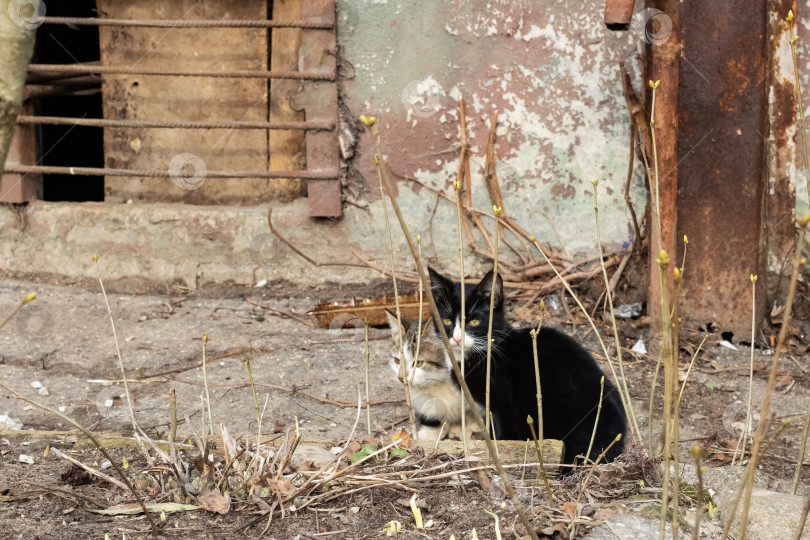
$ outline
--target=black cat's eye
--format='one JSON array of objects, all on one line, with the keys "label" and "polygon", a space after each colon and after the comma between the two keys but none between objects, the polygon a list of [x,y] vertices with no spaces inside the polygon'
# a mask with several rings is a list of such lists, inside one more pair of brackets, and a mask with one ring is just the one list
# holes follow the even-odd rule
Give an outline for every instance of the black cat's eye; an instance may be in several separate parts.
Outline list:
[{"label": "black cat's eye", "polygon": [[444,325],[448,326],[452,325],[452,321],[449,319],[443,319],[443,321],[442,321]]},{"label": "black cat's eye", "polygon": [[468,321],[468,323],[471,327],[476,327],[480,324],[480,320],[479,319],[475,319]]}]

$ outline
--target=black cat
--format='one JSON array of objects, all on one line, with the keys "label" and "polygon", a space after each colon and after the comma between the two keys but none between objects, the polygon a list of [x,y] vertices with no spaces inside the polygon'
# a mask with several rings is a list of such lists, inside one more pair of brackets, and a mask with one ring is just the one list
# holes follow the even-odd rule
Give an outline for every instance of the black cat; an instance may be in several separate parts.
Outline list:
[{"label": "black cat", "polygon": [[[490,405],[496,437],[500,440],[526,440],[532,437],[527,421],[528,414],[537,419],[536,385],[530,328],[514,328],[505,321],[503,302],[503,284],[499,275],[493,284],[493,273],[489,272],[478,284],[465,284],[466,325],[464,338],[465,354],[465,379],[475,400],[483,406],[485,402],[487,339],[491,293],[494,297],[491,354]],[[575,464],[587,451],[593,430],[600,394],[600,381],[603,373],[591,356],[579,343],[561,331],[543,326],[537,338],[542,398],[544,437],[562,440],[565,444],[564,464]],[[441,318],[436,324],[443,324],[454,348],[455,359],[460,360],[461,326],[461,285],[429,268],[432,290]],[[620,433],[624,436],[626,425],[624,412],[616,387],[605,377],[602,407],[590,457],[593,461]],[[611,461],[623,451],[623,440],[612,446],[604,460]]]}]

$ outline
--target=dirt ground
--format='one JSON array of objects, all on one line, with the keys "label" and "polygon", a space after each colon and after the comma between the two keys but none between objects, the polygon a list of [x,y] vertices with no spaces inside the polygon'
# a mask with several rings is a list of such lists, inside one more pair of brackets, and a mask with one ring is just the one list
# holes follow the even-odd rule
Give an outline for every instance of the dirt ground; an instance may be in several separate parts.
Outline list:
[{"label": "dirt ground", "polygon": [[[304,439],[324,441],[326,448],[344,441],[356,419],[358,391],[362,386],[363,330],[317,329],[307,324],[307,311],[321,298],[260,288],[217,297],[178,290],[175,295],[108,295],[138,423],[155,436],[165,435],[169,424],[169,390],[175,388],[180,425],[187,416],[199,431],[201,419],[203,333],[207,333],[208,377],[214,421],[237,435],[255,431],[255,410],[244,356],[248,355],[261,406],[266,405],[264,429],[282,432],[297,422]],[[0,381],[28,397],[55,408],[96,432],[126,432],[129,421],[110,320],[101,292],[78,287],[0,280],[0,313],[6,316],[26,293],[35,290],[39,297],[0,332]],[[732,339],[736,351],[721,345],[722,336],[712,334],[708,338],[691,371],[683,396],[680,429],[684,451],[697,442],[704,447],[711,467],[729,463],[746,407],[750,348]],[[0,536],[78,538],[144,534],[149,529],[143,517],[109,517],[88,513],[82,500],[43,492],[39,497],[0,502]],[[274,519],[267,538],[310,538],[330,532],[341,538],[384,537],[383,525],[397,518],[407,527],[414,521],[409,508],[396,501],[410,494],[394,488],[370,490],[336,500],[331,507]],[[43,456],[44,444],[22,434],[0,434],[0,497],[56,486],[111,505],[120,501],[121,490],[96,482],[73,488],[62,477],[72,466],[55,456]],[[789,490],[810,383],[803,336],[795,338],[782,361],[772,405],[777,425],[789,417],[793,423],[770,445],[761,469],[773,477],[771,489]],[[419,487],[427,518],[435,520],[429,538],[468,538],[474,526],[482,538],[494,537],[493,520],[483,509],[500,509],[491,492],[434,482]],[[400,387],[388,365],[390,332],[382,327],[370,331],[369,387],[374,427],[380,432],[404,425],[407,416]],[[242,529],[255,519],[255,507],[240,505],[225,516],[202,512],[172,514],[165,536],[223,538],[243,530],[256,537],[267,521]],[[648,434],[646,415],[655,362],[645,355],[626,353],[626,374],[642,434]],[[22,420],[25,429],[68,431],[70,425],[0,390],[0,412]],[[754,404],[760,403],[773,351],[766,345],[755,350]],[[640,338],[649,347],[644,318],[620,320],[622,345],[630,349]],[[682,372],[686,372],[690,354],[703,336],[699,329],[684,329],[682,341]],[[585,326],[566,324],[565,330],[576,333],[600,360],[602,354],[593,335]],[[547,300],[547,315],[559,325],[566,320],[566,311]],[[321,291],[325,299],[361,296],[368,291]],[[118,450],[135,468],[147,466],[137,451]],[[508,533],[516,519],[508,506],[503,506],[501,528]],[[104,459],[92,448],[75,457],[88,464]],[[805,466],[800,493],[807,490],[810,468]],[[34,466],[18,461],[22,453],[36,457]]]}]

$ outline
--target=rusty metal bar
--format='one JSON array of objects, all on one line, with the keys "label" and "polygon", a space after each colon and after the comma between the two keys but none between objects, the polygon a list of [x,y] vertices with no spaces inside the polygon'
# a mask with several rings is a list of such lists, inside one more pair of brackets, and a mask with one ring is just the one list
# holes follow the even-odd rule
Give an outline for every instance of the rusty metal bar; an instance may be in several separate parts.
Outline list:
[{"label": "rusty metal bar", "polygon": [[334,23],[327,21],[315,21],[246,20],[152,20],[70,17],[43,17],[42,24],[62,24],[78,26],[111,26],[134,27],[183,28],[297,28],[329,30],[334,29]]},{"label": "rusty metal bar", "polygon": [[[55,166],[27,165],[6,164],[5,173],[62,174],[80,176],[130,176],[156,178],[166,178],[174,176],[167,170],[135,170],[110,168],[77,167]],[[289,178],[293,177],[314,180],[335,179],[339,176],[337,171],[317,171],[294,170],[290,171],[205,171],[205,178]]]},{"label": "rusty metal bar", "polygon": [[335,126],[334,122],[316,121],[288,122],[226,121],[215,122],[195,121],[149,121],[114,119],[80,118],[44,116],[29,116],[21,115],[17,117],[17,124],[74,125],[78,126],[101,127],[140,128],[219,129],[250,129],[273,130],[302,130],[325,131],[333,130]]},{"label": "rusty metal bar", "polygon": [[605,0],[604,21],[608,29],[613,31],[626,30],[629,28],[633,13],[635,0]]},{"label": "rusty metal bar", "polygon": [[[660,207],[661,246],[654,235],[650,235],[649,264],[648,312],[651,318],[651,332],[661,335],[661,294],[657,259],[662,248],[667,251],[672,261],[678,261],[679,244],[676,240],[678,211],[677,204],[678,181],[679,177],[678,134],[679,111],[678,106],[680,64],[682,51],[679,12],[680,0],[647,0],[646,7],[659,10],[672,22],[671,33],[658,39],[646,39],[643,89],[645,110],[648,120],[651,112],[651,91],[647,81],[661,81],[656,93],[655,116],[655,127],[659,181],[658,203]],[[648,215],[647,231],[653,231],[651,219],[656,219],[652,210]],[[646,148],[649,165],[654,168],[652,148]],[[650,185],[648,193],[654,201],[655,192]]]},{"label": "rusty metal bar", "polygon": [[28,68],[29,73],[71,73],[94,74],[117,74],[198,77],[233,78],[297,79],[302,80],[335,81],[335,71],[318,71],[300,72],[296,71],[284,72],[243,70],[227,72],[223,71],[211,71],[181,72],[170,70],[147,68],[141,68],[133,66],[96,66],[73,64],[30,64]]}]

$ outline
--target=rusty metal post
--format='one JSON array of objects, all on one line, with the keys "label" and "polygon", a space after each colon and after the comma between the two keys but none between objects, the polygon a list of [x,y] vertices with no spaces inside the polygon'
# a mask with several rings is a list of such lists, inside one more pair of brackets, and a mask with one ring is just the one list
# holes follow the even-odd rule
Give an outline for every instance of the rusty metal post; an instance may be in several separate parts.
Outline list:
[{"label": "rusty metal post", "polygon": [[[650,233],[649,266],[650,275],[648,297],[648,312],[651,318],[651,328],[660,332],[661,320],[660,291],[657,259],[660,249],[665,249],[672,257],[676,250],[677,209],[676,204],[678,185],[678,159],[677,150],[679,122],[678,109],[681,45],[681,35],[677,0],[649,0],[647,5],[650,15],[645,22],[644,34],[646,43],[645,71],[643,87],[647,118],[649,118],[651,103],[651,92],[647,81],[661,81],[656,93],[655,125],[659,188],[659,199],[662,241],[660,246]],[[647,148],[650,167],[654,169],[652,149]],[[672,25],[665,30],[661,25],[668,22]],[[654,211],[655,205],[650,201],[650,208]],[[652,225],[648,223],[647,230],[652,231]],[[652,218],[652,210],[648,215]]]},{"label": "rusty metal post", "polygon": [[[769,22],[770,10],[787,12],[792,1],[735,0],[730,5],[707,2],[682,3],[675,0],[648,1],[648,7],[662,10],[672,21],[672,36],[665,42],[648,46],[645,79],[662,80],[656,96],[656,127],[661,190],[663,245],[676,265],[680,265],[684,234],[689,237],[684,284],[680,299],[684,327],[697,330],[710,324],[718,331],[731,331],[744,340],[751,330],[751,274],[771,277],[779,270],[773,263],[775,257],[784,254],[793,237],[792,217],[793,195],[786,187],[791,155],[783,149],[793,144],[787,135],[795,121],[791,83],[775,81],[778,44],[769,45],[775,36],[783,42],[781,26]],[[660,320],[656,264],[658,249],[653,244],[650,254],[651,286],[648,304],[653,322]],[[760,294],[755,307],[759,321],[764,316],[766,295]],[[773,103],[768,103],[772,84],[779,93]]]},{"label": "rusty metal post", "polygon": [[797,105],[795,93],[795,82],[790,46],[791,32],[789,23],[785,19],[788,12],[798,13],[796,0],[769,0],[768,5],[769,17],[768,28],[767,71],[768,75],[764,83],[768,85],[768,117],[770,121],[770,130],[768,134],[766,203],[764,207],[762,267],[767,269],[767,279],[758,281],[759,292],[764,298],[763,311],[767,312],[767,307],[785,293],[786,280],[783,275],[789,273],[789,257],[794,247],[795,231],[794,221],[796,204],[794,182],[798,164],[801,164],[797,142],[795,138],[797,126]]},{"label": "rusty metal post", "polygon": [[[682,301],[685,325],[699,327],[712,323],[722,331],[731,331],[741,337],[751,332],[750,274],[763,274],[762,251],[768,122],[767,73],[767,4],[758,0],[734,0],[731,5],[708,2],[680,4],[679,12],[684,46],[680,70],[678,110],[678,173],[677,222],[678,238],[685,234],[689,237],[687,269]],[[762,316],[762,301],[757,304],[757,313]]]}]

